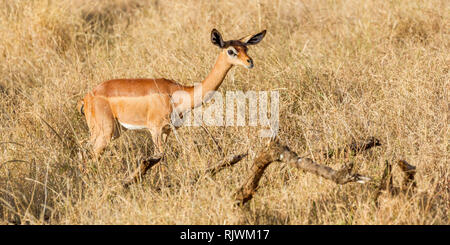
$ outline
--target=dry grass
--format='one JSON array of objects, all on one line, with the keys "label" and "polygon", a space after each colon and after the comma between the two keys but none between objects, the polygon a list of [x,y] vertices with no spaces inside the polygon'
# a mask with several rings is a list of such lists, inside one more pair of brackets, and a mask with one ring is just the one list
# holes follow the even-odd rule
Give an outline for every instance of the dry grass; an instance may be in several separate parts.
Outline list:
[{"label": "dry grass", "polygon": [[[450,170],[448,159],[448,146],[450,7],[446,0],[415,1],[293,1],[270,0],[250,1],[98,1],[92,6],[93,1],[22,1],[0,0],[0,153],[0,223],[61,224],[449,224]],[[196,183],[194,178],[221,158],[216,146],[203,129],[190,127],[179,130],[180,142],[170,136],[165,176],[162,183],[157,169],[146,176],[144,182],[125,191],[116,186],[136,168],[138,159],[153,152],[150,137],[144,132],[127,132],[111,145],[100,160],[89,162],[89,174],[79,174],[77,152],[87,147],[79,143],[89,137],[85,121],[75,110],[77,99],[101,81],[121,77],[166,77],[188,85],[201,81],[212,66],[218,51],[209,41],[210,30],[215,27],[222,32],[225,39],[236,38],[265,29],[269,32],[260,44],[249,49],[257,67],[251,70],[236,67],[231,70],[220,90],[280,90],[280,137],[300,154],[322,161],[320,151],[342,147],[352,140],[376,135],[384,145],[354,158],[360,172],[380,179],[385,160],[404,158],[417,167],[418,194],[410,198],[382,196],[377,208],[367,187],[359,184],[337,185],[331,182],[280,164],[271,165],[262,179],[258,193],[244,209],[233,206],[232,195],[244,180],[257,149],[263,146],[265,141],[255,136],[258,129],[253,127],[209,127],[227,154],[249,150],[249,158],[211,178],[202,178]],[[347,159],[336,157],[325,162],[336,169]]]}]

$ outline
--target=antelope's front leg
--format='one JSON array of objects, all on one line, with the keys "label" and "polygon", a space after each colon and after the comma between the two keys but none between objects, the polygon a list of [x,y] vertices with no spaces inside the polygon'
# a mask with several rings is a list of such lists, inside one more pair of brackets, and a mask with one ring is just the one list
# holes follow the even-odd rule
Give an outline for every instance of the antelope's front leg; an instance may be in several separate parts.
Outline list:
[{"label": "antelope's front leg", "polygon": [[161,131],[157,131],[153,130],[151,132],[153,141],[155,148],[155,150],[154,155],[146,159],[141,160],[141,161],[138,168],[124,181],[123,185],[126,189],[129,185],[136,182],[144,176],[148,170],[162,160],[163,155],[162,152],[161,135]]},{"label": "antelope's front leg", "polygon": [[163,136],[161,131],[159,130],[153,133],[152,132],[152,137],[154,145],[154,152],[152,158],[162,158],[164,154],[164,151],[162,141]]},{"label": "antelope's front leg", "polygon": [[167,140],[168,136],[167,132],[161,129],[156,132],[152,135],[155,147],[154,155],[150,158],[154,159],[156,158],[161,159],[162,162],[159,164],[158,168],[159,176],[159,180],[162,185],[164,185],[165,179],[166,178],[168,173],[167,172],[166,167],[167,169],[167,162],[165,161],[166,157],[164,146]]},{"label": "antelope's front leg", "polygon": [[159,139],[156,139],[158,143],[155,143],[155,150],[156,154],[162,154],[162,157],[165,161],[166,155],[166,150],[167,142],[171,129],[169,125],[165,125],[167,126],[163,127],[160,133],[160,137],[157,138]]}]

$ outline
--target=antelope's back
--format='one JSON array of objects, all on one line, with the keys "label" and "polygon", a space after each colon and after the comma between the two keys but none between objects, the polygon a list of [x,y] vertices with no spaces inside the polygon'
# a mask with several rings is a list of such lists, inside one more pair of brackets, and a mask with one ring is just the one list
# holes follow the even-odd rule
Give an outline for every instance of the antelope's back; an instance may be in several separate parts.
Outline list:
[{"label": "antelope's back", "polygon": [[161,78],[159,79],[121,79],[109,80],[104,82],[100,84],[92,91],[95,96],[114,97],[138,97],[147,96],[153,94],[170,94],[178,88],[184,87],[170,80]]}]

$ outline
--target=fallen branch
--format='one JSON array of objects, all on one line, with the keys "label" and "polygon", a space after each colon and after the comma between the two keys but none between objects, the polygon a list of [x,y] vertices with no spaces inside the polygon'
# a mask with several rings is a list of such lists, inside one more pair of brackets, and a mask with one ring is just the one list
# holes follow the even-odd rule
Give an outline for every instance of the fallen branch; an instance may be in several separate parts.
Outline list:
[{"label": "fallen branch", "polygon": [[351,150],[351,151],[356,153],[364,151],[372,148],[376,146],[381,146],[381,144],[379,140],[377,138],[373,137],[369,137],[368,139],[362,142],[354,142],[347,147]]},{"label": "fallen branch", "polygon": [[417,184],[414,177],[416,173],[416,167],[410,164],[404,160],[400,160],[397,162],[399,167],[403,171],[404,175],[403,183],[402,184],[402,188],[397,187],[393,185],[392,165],[386,159],[385,164],[385,169],[382,178],[378,187],[375,193],[374,200],[378,206],[378,199],[381,194],[386,189],[390,195],[393,196],[399,195],[400,193],[409,194],[416,188]]},{"label": "fallen branch", "polygon": [[209,175],[213,176],[222,170],[227,167],[233,166],[234,165],[240,161],[249,154],[248,153],[247,151],[246,153],[244,153],[236,155],[231,155],[219,161],[215,166],[211,168],[206,170],[206,174],[211,174]]},{"label": "fallen branch", "polygon": [[415,182],[416,167],[410,164],[404,160],[400,160],[399,159],[398,164],[400,168],[404,173],[404,177],[402,187],[402,191],[404,192],[408,192],[409,190],[413,190],[417,185],[416,180]]},{"label": "fallen branch", "polygon": [[291,151],[288,149],[281,155],[282,159],[281,160],[295,167],[300,170],[313,173],[314,174],[333,181],[337,184],[345,184],[351,182],[365,183],[371,179],[356,173],[352,173],[353,171],[354,164],[352,163],[343,167],[343,168],[339,170],[335,170],[327,166],[315,163],[312,159],[306,158],[298,157],[296,153]]},{"label": "fallen branch", "polygon": [[279,152],[275,150],[274,151],[275,143],[270,141],[269,147],[258,153],[258,154],[254,160],[253,165],[251,169],[252,172],[248,178],[241,187],[235,194],[235,198],[241,206],[242,205],[249,201],[253,196],[257,189],[259,181],[263,174],[265,170],[269,165],[271,163],[275,161],[279,160]]},{"label": "fallen branch", "polygon": [[392,170],[392,166],[386,159],[385,164],[385,168],[379,185],[375,192],[374,196],[374,200],[377,206],[378,206],[378,199],[381,194],[383,191],[388,189],[390,194],[391,193],[397,192],[396,191],[393,185]]},{"label": "fallen branch", "polygon": [[338,149],[337,151],[331,150],[325,153],[324,155],[325,157],[330,158],[338,152],[349,153],[349,151],[351,155],[355,155],[360,152],[365,151],[377,146],[381,146],[380,140],[374,137],[369,137],[369,138],[363,141],[357,142],[353,141],[353,142],[342,149]]},{"label": "fallen branch", "polygon": [[163,158],[158,156],[159,157],[151,157],[147,159],[141,161],[141,163],[138,168],[134,171],[132,175],[126,179],[123,183],[123,187],[126,188],[128,188],[128,186],[134,183],[138,182],[139,178],[145,175],[146,172],[152,167],[159,162]]},{"label": "fallen branch", "polygon": [[275,161],[280,161],[291,165],[301,170],[312,173],[333,181],[338,184],[345,184],[351,182],[365,183],[371,179],[353,172],[353,163],[337,171],[327,166],[318,164],[309,158],[304,158],[300,157],[286,146],[280,143],[277,137],[269,142],[269,146],[257,154],[252,167],[252,172],[247,180],[237,192],[235,195],[236,200],[242,205],[251,200],[258,187],[259,181],[268,165]]}]

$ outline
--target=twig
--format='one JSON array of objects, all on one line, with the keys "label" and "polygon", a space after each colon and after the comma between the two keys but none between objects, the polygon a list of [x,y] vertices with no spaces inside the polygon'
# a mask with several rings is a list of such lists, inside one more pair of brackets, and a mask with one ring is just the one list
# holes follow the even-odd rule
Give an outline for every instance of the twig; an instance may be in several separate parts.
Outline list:
[{"label": "twig", "polygon": [[222,170],[227,167],[233,166],[234,165],[240,161],[249,154],[248,153],[247,151],[246,153],[244,153],[236,155],[231,155],[221,160],[213,167],[206,170],[206,174],[210,174],[211,176],[215,176],[216,174]]},{"label": "twig", "polygon": [[416,180],[415,182],[416,167],[410,164],[404,160],[400,160],[399,159],[398,164],[400,168],[404,173],[404,177],[402,185],[402,191],[406,193],[410,190],[413,190],[417,185]]},{"label": "twig", "polygon": [[63,145],[68,148],[69,146],[67,144],[56,130],[45,120],[40,116],[38,114],[37,117],[41,119],[44,123],[45,124],[50,128],[52,132],[56,135]]},{"label": "twig", "polygon": [[29,163],[29,162],[24,160],[18,159],[14,159],[10,160],[6,161],[7,162],[0,163],[0,167],[7,164],[7,163],[18,162]]},{"label": "twig", "polygon": [[215,144],[221,156],[224,157],[224,155],[223,151],[221,147],[218,143],[217,141],[212,135],[206,127],[202,124],[201,126],[204,131],[209,135]]},{"label": "twig", "polygon": [[350,152],[351,155],[355,155],[360,152],[365,151],[377,146],[381,146],[380,140],[374,137],[370,137],[364,141],[358,142],[353,141],[353,142],[342,149],[338,149],[337,151],[331,150],[323,154],[326,158],[330,158],[338,152],[341,152],[346,153]]},{"label": "twig", "polygon": [[374,199],[376,205],[378,206],[378,199],[381,194],[383,190],[385,190],[389,189],[389,193],[393,193],[395,192],[395,188],[393,186],[392,170],[392,166],[386,159],[385,164],[385,168],[379,185],[375,192]]},{"label": "twig", "polygon": [[401,193],[407,194],[407,195],[411,193],[417,185],[416,181],[415,181],[414,177],[416,173],[416,167],[410,164],[404,160],[398,160],[398,165],[404,173],[404,177],[402,186],[401,190],[399,187],[394,186],[393,181],[392,169],[392,165],[386,159],[385,164],[385,169],[382,178],[378,187],[375,193],[374,200],[378,207],[378,199],[381,194],[383,190],[387,190],[390,195],[395,196]]},{"label": "twig", "polygon": [[140,177],[144,176],[147,171],[156,164],[163,158],[161,157],[151,157],[149,158],[141,161],[141,163],[138,168],[134,171],[132,175],[126,179],[123,183],[123,187],[126,188],[130,187],[128,186],[130,185],[137,182],[138,181]]},{"label": "twig", "polygon": [[0,146],[2,144],[13,144],[18,145],[24,147],[24,145],[16,142],[10,141],[6,141],[8,142],[0,142]]},{"label": "twig", "polygon": [[381,144],[379,140],[377,138],[373,137],[369,137],[368,139],[362,142],[354,142],[351,144],[350,144],[348,148],[353,152],[356,153],[364,151],[372,148],[376,146],[381,146]]}]

